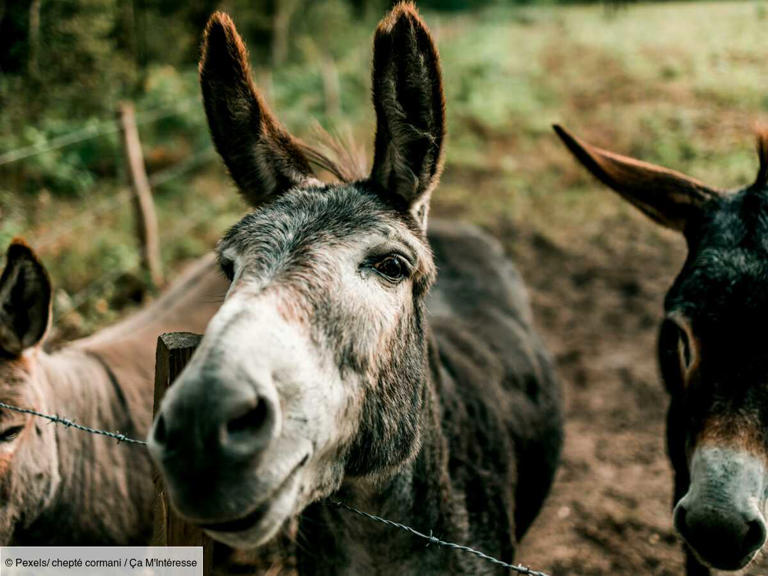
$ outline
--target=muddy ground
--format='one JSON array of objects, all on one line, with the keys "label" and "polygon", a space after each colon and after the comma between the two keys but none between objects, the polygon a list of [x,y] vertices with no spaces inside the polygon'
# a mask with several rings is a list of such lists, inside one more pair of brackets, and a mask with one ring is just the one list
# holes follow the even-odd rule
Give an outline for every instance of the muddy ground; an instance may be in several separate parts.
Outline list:
[{"label": "muddy ground", "polygon": [[[503,226],[497,231],[514,257],[528,282],[538,325],[556,360],[566,393],[566,442],[561,466],[551,497],[520,549],[518,561],[555,576],[683,575],[682,553],[671,523],[672,477],[665,453],[664,424],[667,399],[659,378],[655,358],[656,333],[665,293],[684,259],[684,242],[671,233],[649,236],[643,218],[626,218],[593,239],[568,241],[567,230],[557,242],[544,235]],[[749,575],[768,574],[768,561],[764,560],[742,572]]]}]

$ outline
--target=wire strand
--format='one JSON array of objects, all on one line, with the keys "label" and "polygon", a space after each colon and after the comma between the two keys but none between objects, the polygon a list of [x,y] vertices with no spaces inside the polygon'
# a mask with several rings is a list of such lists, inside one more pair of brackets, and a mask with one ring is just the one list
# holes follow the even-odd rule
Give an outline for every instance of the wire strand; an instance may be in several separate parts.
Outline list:
[{"label": "wire strand", "polygon": [[[115,121],[101,121],[96,124],[88,127],[70,132],[54,138],[42,144],[36,144],[7,151],[0,155],[0,166],[8,164],[34,156],[66,147],[78,143],[102,136],[116,133],[122,130]],[[198,101],[197,97],[183,100],[170,108],[155,108],[137,116],[136,124],[141,125],[153,122],[176,115],[193,103]]]},{"label": "wire strand", "polygon": [[431,530],[429,535],[423,533],[409,526],[369,513],[360,510],[340,501],[334,500],[330,502],[335,506],[372,521],[384,524],[391,527],[404,531],[414,536],[428,541],[428,545],[433,544],[444,547],[469,553],[489,562],[494,564],[528,576],[550,576],[546,573],[534,570],[519,564],[511,564],[498,559],[471,547],[447,541],[442,540],[434,536]]},{"label": "wire strand", "polygon": [[16,412],[36,416],[50,421],[55,424],[59,424],[68,428],[72,428],[92,434],[99,435],[115,439],[120,443],[126,443],[140,445],[147,445],[146,441],[131,438],[119,432],[113,432],[102,430],[79,424],[70,419],[55,415],[50,415],[27,408],[23,408],[2,402],[0,402],[0,408],[4,408]]}]

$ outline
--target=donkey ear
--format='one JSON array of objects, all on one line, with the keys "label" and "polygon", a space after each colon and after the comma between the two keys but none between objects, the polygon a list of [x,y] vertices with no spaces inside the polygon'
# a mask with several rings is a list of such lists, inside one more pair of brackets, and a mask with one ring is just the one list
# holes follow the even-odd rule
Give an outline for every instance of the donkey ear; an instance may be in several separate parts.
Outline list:
[{"label": "donkey ear", "polygon": [[440,177],[442,145],[445,131],[445,105],[438,54],[431,36],[412,3],[400,3],[379,24],[374,38],[373,77],[373,98],[377,119],[374,162],[370,179],[382,189],[388,191],[403,201],[425,226],[429,197]]},{"label": "donkey ear", "polygon": [[52,296],[51,284],[46,270],[29,247],[20,240],[13,240],[7,251],[5,268],[0,279],[0,351],[12,356],[18,356],[26,349],[36,345],[43,340],[50,324]]},{"label": "donkey ear", "polygon": [[759,163],[758,173],[755,181],[752,186],[753,189],[761,190],[768,186],[768,126],[764,125],[758,125],[756,131],[756,146]]},{"label": "donkey ear", "polygon": [[245,199],[254,206],[271,196],[308,182],[311,178],[311,170],[298,142],[276,120],[256,89],[251,76],[246,48],[229,16],[220,12],[212,14],[206,27],[199,69],[204,105],[213,141]]},{"label": "donkey ear", "polygon": [[696,180],[674,171],[596,148],[580,140],[558,125],[553,125],[554,130],[577,160],[582,164],[599,180],[614,190],[656,222],[672,229],[683,231],[689,219],[698,212],[705,203],[723,196],[724,192],[707,186]]}]

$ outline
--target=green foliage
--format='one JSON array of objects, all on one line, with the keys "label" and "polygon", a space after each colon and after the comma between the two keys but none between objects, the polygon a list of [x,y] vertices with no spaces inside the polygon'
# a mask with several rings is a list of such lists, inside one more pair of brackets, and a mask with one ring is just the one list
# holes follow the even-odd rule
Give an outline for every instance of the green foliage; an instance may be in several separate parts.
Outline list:
[{"label": "green foliage", "polygon": [[[724,188],[749,182],[755,168],[749,132],[754,121],[768,112],[768,80],[763,69],[764,3],[642,4],[608,15],[602,6],[514,6],[511,0],[491,0],[479,11],[447,12],[452,4],[419,0],[442,54],[449,123],[445,176],[434,196],[434,214],[465,217],[492,227],[501,221],[554,231],[585,227],[585,237],[608,229],[601,221],[619,226],[633,211],[597,188],[570,159],[551,134],[551,122],[564,122],[592,142],[681,170]],[[148,2],[139,27],[120,0],[43,1],[41,28],[46,30],[39,52],[39,78],[30,78],[25,64],[0,76],[0,152],[32,144],[47,145],[59,136],[88,127],[114,127],[115,106],[123,98],[134,101],[149,176],[182,164],[210,145],[195,69],[201,30],[213,5],[156,0]],[[32,244],[47,240],[40,254],[50,268],[58,291],[57,322],[69,336],[83,333],[113,319],[129,280],[100,281],[125,273],[136,278],[138,261],[132,211],[128,202],[91,218],[61,237],[55,236],[100,202],[114,200],[126,184],[119,135],[112,133],[0,167],[0,249],[15,235],[26,235]],[[374,126],[370,98],[370,42],[375,24],[389,0],[302,0],[290,19],[285,61],[275,66],[272,57],[274,0],[226,0],[212,3],[231,12],[248,43],[257,83],[283,123],[299,136],[310,139],[316,122],[332,131],[354,130],[355,139],[370,149]],[[169,271],[214,246],[218,236],[245,211],[219,161],[208,161],[154,189],[164,262]],[[73,300],[87,296],[82,307],[63,316]],[[55,66],[41,63],[70,46]],[[336,81],[337,108],[328,100]],[[15,57],[24,57],[27,49],[20,44]],[[61,22],[46,21],[53,13],[61,15]]]},{"label": "green foliage", "polygon": [[61,0],[54,2],[42,2],[40,36],[39,60],[36,65],[37,73],[31,78],[29,95],[34,98],[37,110],[48,110],[53,104],[62,115],[82,116],[83,112],[106,114],[110,113],[119,95],[124,94],[134,79],[136,72],[130,61],[130,56],[120,49],[115,32],[116,25],[119,20],[119,0]]}]

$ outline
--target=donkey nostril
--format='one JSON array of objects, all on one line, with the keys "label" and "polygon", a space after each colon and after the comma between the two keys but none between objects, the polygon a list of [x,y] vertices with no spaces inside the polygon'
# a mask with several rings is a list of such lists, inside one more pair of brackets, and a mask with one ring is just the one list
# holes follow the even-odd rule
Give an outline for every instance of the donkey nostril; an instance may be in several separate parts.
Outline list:
[{"label": "donkey nostril", "polygon": [[244,414],[233,419],[227,423],[227,432],[230,434],[236,434],[257,431],[261,429],[267,419],[268,413],[267,403],[263,401],[259,401],[256,406],[251,409]]},{"label": "donkey nostril", "polygon": [[749,521],[749,527],[744,540],[745,549],[750,553],[762,547],[765,542],[766,536],[766,528],[764,522],[757,520]]}]

